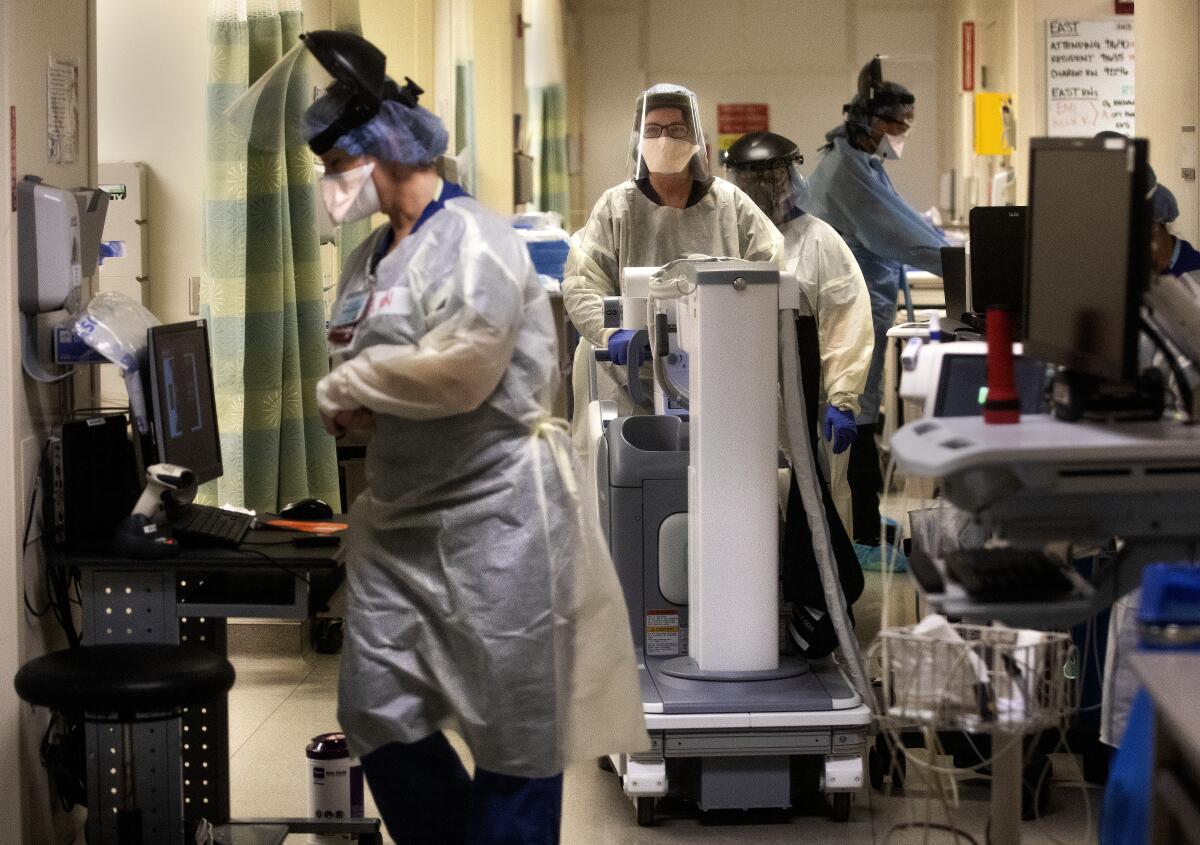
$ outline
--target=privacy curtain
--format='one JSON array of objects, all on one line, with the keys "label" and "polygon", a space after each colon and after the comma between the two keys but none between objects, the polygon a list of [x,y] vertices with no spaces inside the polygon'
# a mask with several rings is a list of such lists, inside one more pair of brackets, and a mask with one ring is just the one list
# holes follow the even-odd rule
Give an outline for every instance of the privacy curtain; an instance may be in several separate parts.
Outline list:
[{"label": "privacy curtain", "polygon": [[[226,107],[297,42],[302,26],[301,0],[212,0],[210,7],[210,67],[207,97],[208,146],[205,201],[204,273],[201,289],[201,310],[210,327],[224,476],[202,493],[202,499],[273,512],[285,504],[310,495],[338,503],[338,473],[333,440],[323,431],[315,400],[315,384],[328,371],[313,159],[307,147],[292,140],[280,149],[264,150],[248,142],[221,118]],[[298,124],[312,96],[303,78],[288,88],[284,107],[276,111],[279,136],[293,138],[283,127]]]},{"label": "privacy curtain", "polygon": [[534,158],[533,204],[540,210],[558,212],[566,224],[570,215],[570,195],[567,150],[567,115],[562,7],[561,0],[523,0],[523,18],[530,25],[525,34],[525,68],[528,122],[527,150]]}]

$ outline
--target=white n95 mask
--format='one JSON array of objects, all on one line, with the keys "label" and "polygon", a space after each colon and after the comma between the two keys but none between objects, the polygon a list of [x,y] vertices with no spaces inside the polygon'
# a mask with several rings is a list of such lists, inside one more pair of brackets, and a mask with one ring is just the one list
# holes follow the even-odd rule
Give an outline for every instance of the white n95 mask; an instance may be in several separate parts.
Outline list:
[{"label": "white n95 mask", "polygon": [[902,155],[903,149],[906,143],[906,136],[885,134],[878,144],[877,152],[885,159],[899,160]]},{"label": "white n95 mask", "polygon": [[687,141],[662,136],[658,138],[648,139],[643,138],[640,142],[640,151],[648,170],[653,173],[672,174],[681,172],[687,167],[692,157],[698,150],[698,146]]},{"label": "white n95 mask", "polygon": [[330,217],[334,224],[357,221],[369,217],[380,210],[380,201],[372,177],[375,165],[373,161],[340,173],[322,175],[320,182],[322,197]]}]

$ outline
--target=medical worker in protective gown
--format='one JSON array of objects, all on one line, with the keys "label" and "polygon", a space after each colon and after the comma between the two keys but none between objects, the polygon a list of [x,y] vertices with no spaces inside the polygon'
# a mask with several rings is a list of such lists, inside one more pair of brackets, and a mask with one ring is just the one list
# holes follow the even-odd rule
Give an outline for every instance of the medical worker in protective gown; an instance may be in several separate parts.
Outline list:
[{"label": "medical worker in protective gown", "polygon": [[[550,308],[525,247],[506,221],[485,209],[459,186],[439,178],[432,163],[446,150],[447,132],[438,118],[417,104],[418,88],[383,78],[383,55],[366,41],[343,33],[308,33],[305,43],[338,80],[305,113],[305,136],[324,162],[323,199],[335,223],[382,213],[389,218],[351,255],[341,280],[329,334],[335,367],[317,386],[318,405],[330,433],[373,426],[367,454],[368,490],[352,505],[346,560],[348,612],[339,690],[339,718],[390,833],[398,842],[557,843],[564,767],[574,760],[648,748],[626,609],[611,561],[580,516],[565,427],[550,417],[557,355]],[[459,731],[477,766],[469,776],[442,731]]]},{"label": "medical worker in protective gown", "polygon": [[584,227],[574,236],[563,285],[566,308],[574,326],[590,344],[580,344],[576,351],[573,373],[574,413],[572,427],[576,447],[586,454],[585,423],[588,400],[591,347],[607,351],[610,361],[597,363],[597,398],[616,402],[620,416],[652,412],[652,375],[648,364],[640,370],[646,402],[636,408],[626,390],[625,366],[630,357],[643,362],[648,350],[631,345],[632,332],[604,327],[603,298],[618,295],[623,268],[660,266],[683,256],[697,254],[777,263],[782,270],[783,238],[750,198],[729,182],[709,174],[706,149],[695,94],[681,86],[663,83],[649,88],[636,99],[630,147],[630,177],[601,195]]},{"label": "medical worker in protective gown", "polygon": [[850,451],[848,472],[853,501],[853,538],[865,547],[865,558],[879,560],[881,536],[879,503],[883,488],[883,476],[875,440],[879,425],[888,330],[895,324],[898,292],[906,286],[906,267],[912,266],[941,276],[940,250],[947,241],[899,195],[885,169],[884,161],[900,159],[915,118],[915,98],[904,86],[883,79],[879,56],[860,72],[858,92],[844,108],[844,122],[826,134],[827,146],[809,181],[811,195],[805,210],[831,225],[847,243],[863,274],[871,299],[875,340],[872,361],[856,418],[857,435]]},{"label": "medical worker in protective gown", "polygon": [[[870,299],[864,279],[850,248],[831,226],[803,210],[810,193],[800,166],[804,163],[796,143],[778,134],[764,131],[745,134],[730,146],[723,159],[727,179],[752,198],[784,235],[786,270],[796,277],[809,312],[797,321],[797,338],[814,456],[817,460],[817,431],[821,431],[833,455],[844,455],[856,438],[855,416],[871,363],[874,343]],[[824,657],[836,646],[836,636],[826,606],[799,490],[794,479],[789,494],[781,567],[783,594],[793,607],[788,632],[799,653],[808,658]],[[861,595],[864,585],[862,570],[849,537],[835,507],[830,488],[845,487],[845,475],[831,457],[830,484],[818,475],[831,542],[848,607]],[[818,408],[825,406],[820,427],[817,418]]]}]

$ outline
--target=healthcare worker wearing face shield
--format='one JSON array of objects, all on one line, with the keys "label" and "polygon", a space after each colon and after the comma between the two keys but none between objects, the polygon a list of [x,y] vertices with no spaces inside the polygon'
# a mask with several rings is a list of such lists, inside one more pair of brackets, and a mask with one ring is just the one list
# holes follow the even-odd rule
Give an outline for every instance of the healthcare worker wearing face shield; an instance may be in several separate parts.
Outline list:
[{"label": "healthcare worker wearing face shield", "polygon": [[[603,193],[584,227],[574,236],[563,283],[566,308],[575,327],[597,349],[608,349],[611,363],[597,363],[597,398],[616,402],[620,416],[653,412],[650,400],[636,408],[625,389],[624,365],[632,357],[642,362],[648,350],[630,347],[631,332],[604,328],[603,297],[619,295],[620,274],[625,267],[658,266],[690,254],[774,262],[782,268],[782,236],[749,197],[725,180],[710,175],[696,97],[690,90],[674,84],[658,84],[646,90],[636,99],[629,153],[629,179]],[[588,451],[584,438],[591,350],[582,343],[576,351],[573,374],[574,402],[573,434],[580,453]],[[642,368],[643,396],[652,397],[652,376],[649,364]]]},{"label": "healthcare worker wearing face shield", "polygon": [[[815,460],[818,445],[817,432],[822,432],[834,456],[844,453],[855,440],[859,396],[865,387],[874,344],[870,301],[864,278],[848,246],[831,226],[805,211],[810,189],[800,168],[804,161],[795,143],[773,132],[755,132],[740,137],[724,154],[726,178],[752,198],[785,236],[785,269],[797,277],[810,314],[797,321],[798,345]],[[825,636],[818,636],[817,626],[827,616],[809,529],[794,478],[789,496],[782,563],[783,593],[794,609],[788,632],[806,658],[824,656],[810,649],[815,642],[837,643],[830,623]],[[848,606],[856,600],[863,590],[863,573],[823,476],[818,475],[831,540]],[[831,471],[833,485],[845,484],[845,478]],[[824,405],[821,426],[817,425],[818,407]]]},{"label": "healthcare worker wearing face shield", "polygon": [[904,283],[905,266],[913,266],[941,276],[940,249],[947,241],[896,192],[884,168],[884,161],[901,159],[914,119],[915,98],[902,86],[883,79],[878,56],[861,71],[858,92],[844,109],[845,121],[826,135],[828,145],[810,180],[811,198],[805,210],[830,224],[844,238],[858,262],[870,293],[875,339],[872,362],[857,418],[858,435],[851,449],[848,475],[853,498],[853,533],[857,542],[874,547],[880,543],[879,497],[882,492],[882,474],[875,439],[882,397],[886,331],[894,325],[898,293]]},{"label": "healthcare worker wearing face shield", "polygon": [[[648,748],[625,605],[612,563],[581,519],[565,428],[549,418],[555,383],[555,332],[549,306],[525,247],[507,221],[489,212],[457,185],[439,179],[432,164],[447,148],[447,132],[438,118],[417,104],[418,87],[400,88],[384,76],[384,55],[363,39],[342,33],[313,32],[305,43],[336,80],[305,114],[304,135],[326,166],[321,192],[333,220],[344,223],[381,211],[388,219],[349,257],[328,334],[336,365],[316,387],[320,410],[331,435],[366,426],[374,429],[367,452],[368,489],[352,506],[346,555],[348,613],[339,687],[339,718],[392,837],[399,842],[557,843],[564,767],[573,760]],[[471,778],[442,732],[452,728],[462,735],[476,763]]]}]

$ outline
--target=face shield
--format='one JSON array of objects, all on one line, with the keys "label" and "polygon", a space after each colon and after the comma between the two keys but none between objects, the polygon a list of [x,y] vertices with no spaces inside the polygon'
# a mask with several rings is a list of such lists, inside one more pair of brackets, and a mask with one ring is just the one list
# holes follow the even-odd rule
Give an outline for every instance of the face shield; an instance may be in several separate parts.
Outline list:
[{"label": "face shield", "polygon": [[915,121],[915,96],[903,85],[883,79],[881,56],[877,55],[860,70],[856,94],[849,104],[844,107],[848,122],[863,131],[870,132],[879,140],[886,135],[892,148],[902,149],[905,140]]},{"label": "face shield", "polygon": [[777,226],[804,209],[810,195],[809,185],[801,169],[803,158],[795,144],[782,136],[767,132],[756,132],[741,137],[724,154],[725,178],[745,192]]},{"label": "face shield", "polygon": [[675,174],[687,171],[695,180],[707,180],[709,176],[706,148],[695,95],[687,89],[674,84],[659,84],[648,89],[637,98],[629,154],[630,168],[629,177],[633,179],[646,178],[650,173]]},{"label": "face shield", "polygon": [[[422,89],[406,77],[404,86],[399,86],[385,73],[386,56],[367,40],[351,33],[322,30],[301,34],[301,41],[267,71],[223,113],[229,129],[239,133],[251,147],[264,150],[280,150],[290,145],[307,143],[318,156],[334,147],[340,138],[370,122],[387,102],[415,109]],[[314,88],[325,92],[313,103],[311,94]]]}]

